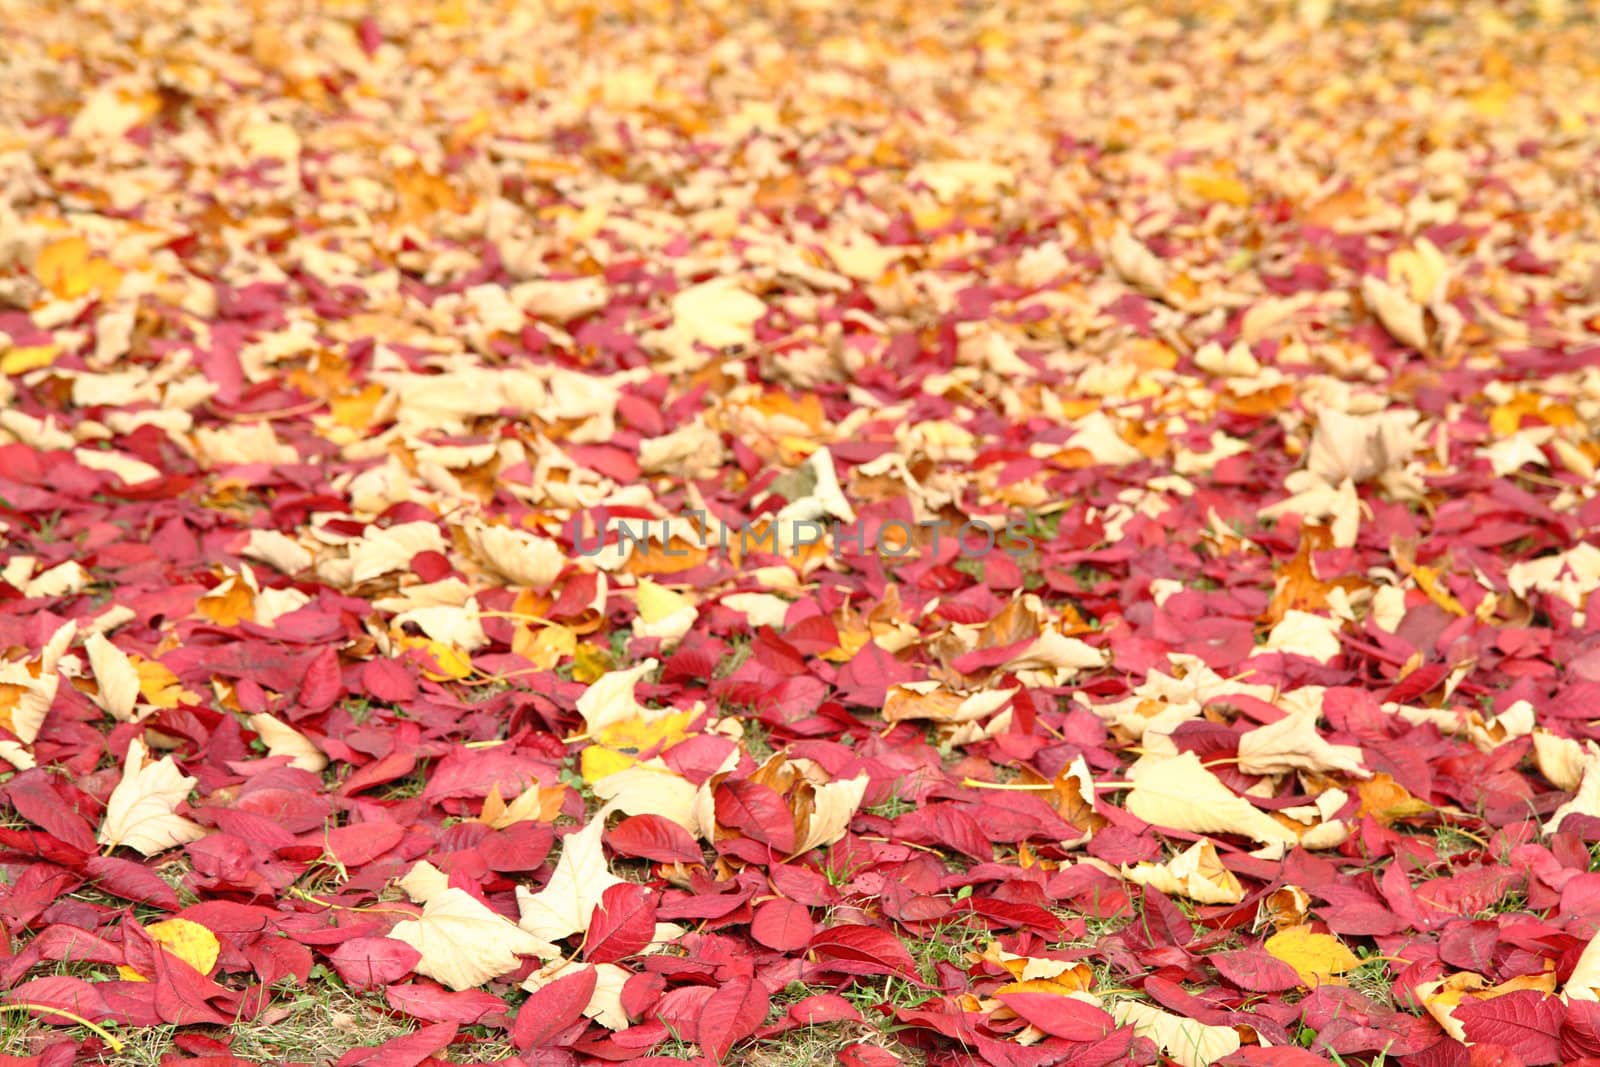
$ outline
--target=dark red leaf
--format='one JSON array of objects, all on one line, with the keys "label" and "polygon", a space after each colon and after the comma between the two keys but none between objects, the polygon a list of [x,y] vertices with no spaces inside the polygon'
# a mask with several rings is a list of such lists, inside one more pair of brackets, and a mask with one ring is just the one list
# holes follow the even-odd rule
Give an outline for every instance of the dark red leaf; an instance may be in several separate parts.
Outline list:
[{"label": "dark red leaf", "polygon": [[586,966],[572,974],[559,977],[536,990],[518,1009],[511,1033],[513,1045],[520,1050],[541,1048],[554,1036],[569,1028],[580,1019],[594,992],[599,974],[594,967]]},{"label": "dark red leaf", "polygon": [[1560,1035],[1567,1007],[1558,997],[1548,996],[1533,990],[1520,990],[1488,999],[1465,998],[1452,1014],[1460,1021],[1469,1041],[1479,1044],[1499,1046],[1518,1057],[1529,1067],[1561,1062]]},{"label": "dark red leaf", "polygon": [[867,970],[853,973],[897,974],[920,981],[914,960],[901,941],[888,931],[873,927],[846,924],[826,928],[816,934],[811,940],[809,948],[820,959],[834,958],[867,966]]},{"label": "dark red leaf", "polygon": [[624,819],[605,833],[605,842],[621,855],[639,857],[665,863],[700,863],[704,858],[700,845],[678,824],[659,815],[643,814]]},{"label": "dark red leaf", "polygon": [[649,944],[653,936],[656,920],[656,894],[646,887],[630,882],[607,887],[593,913],[584,943],[586,960],[594,963],[615,962],[639,952]]}]

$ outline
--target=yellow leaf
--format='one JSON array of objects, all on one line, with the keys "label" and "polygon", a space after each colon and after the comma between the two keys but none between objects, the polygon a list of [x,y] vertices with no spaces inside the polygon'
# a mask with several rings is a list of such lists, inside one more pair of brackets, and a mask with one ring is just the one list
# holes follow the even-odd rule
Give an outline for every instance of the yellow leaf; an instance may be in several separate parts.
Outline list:
[{"label": "yellow leaf", "polygon": [[609,650],[590,642],[585,642],[577,647],[574,654],[573,676],[575,680],[586,683],[593,683],[609,671],[611,666],[611,658]]},{"label": "yellow leaf", "polygon": [[559,624],[535,628],[520,625],[513,634],[512,652],[529,660],[540,670],[550,670],[563,660],[574,655],[577,648],[576,634],[568,627]]},{"label": "yellow leaf", "polygon": [[329,401],[334,422],[338,425],[357,430],[366,430],[372,423],[377,409],[385,394],[383,387],[374,383],[366,386],[358,392],[334,397]]},{"label": "yellow leaf", "polygon": [[630,768],[639,762],[636,756],[623,753],[601,746],[591,746],[583,750],[580,759],[580,771],[585,782],[591,784]]},{"label": "yellow leaf", "polygon": [[18,375],[50,365],[62,351],[57,344],[13,348],[0,357],[0,373],[10,376]]},{"label": "yellow leaf", "polygon": [[139,691],[145,702],[156,708],[169,710],[177,707],[185,693],[177,676],[163,664],[157,661],[132,657],[135,669],[139,677]]},{"label": "yellow leaf", "polygon": [[693,602],[687,597],[650,580],[644,579],[639,582],[636,603],[639,616],[645,623],[656,623],[662,621],[683,608],[692,606]]},{"label": "yellow leaf", "polygon": [[234,626],[243,621],[254,621],[254,592],[247,584],[235,577],[227,580],[196,602],[196,609],[199,614],[221,626]]},{"label": "yellow leaf", "polygon": [[[167,951],[182,960],[203,975],[209,975],[219,959],[220,943],[215,934],[201,924],[183,918],[174,918],[151,924],[145,931]],[[150,979],[128,966],[118,966],[120,977],[127,981],[146,982]]]},{"label": "yellow leaf", "polygon": [[1262,946],[1269,954],[1291,966],[1305,985],[1313,988],[1321,984],[1343,984],[1335,977],[1359,966],[1360,960],[1334,935],[1314,932],[1309,926],[1302,925],[1282,930],[1268,938]]},{"label": "yellow leaf", "polygon": [[433,681],[458,680],[468,677],[473,670],[470,658],[466,653],[439,641],[422,638],[404,638],[399,643],[403,648],[424,650],[432,659],[437,670],[423,669],[424,676]]},{"label": "yellow leaf", "polygon": [[102,299],[111,299],[120,284],[121,272],[107,261],[94,258],[84,237],[74,235],[55,241],[41,249],[35,265],[35,275],[56,297],[63,299],[74,299],[96,291]]},{"label": "yellow leaf", "polygon": [[688,725],[698,714],[694,709],[669,712],[650,718],[638,716],[609,723],[594,732],[593,737],[597,743],[613,749],[638,753],[657,748],[668,748],[686,738]]},{"label": "yellow leaf", "polygon": [[1248,188],[1236,178],[1228,174],[1196,170],[1186,173],[1182,180],[1186,189],[1200,198],[1214,202],[1243,206],[1248,205],[1251,199]]}]

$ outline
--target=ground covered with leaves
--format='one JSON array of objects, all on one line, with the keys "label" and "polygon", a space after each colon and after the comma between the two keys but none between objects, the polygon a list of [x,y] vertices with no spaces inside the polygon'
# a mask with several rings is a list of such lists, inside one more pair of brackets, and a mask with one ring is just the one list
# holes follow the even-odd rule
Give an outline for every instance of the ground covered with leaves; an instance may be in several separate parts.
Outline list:
[{"label": "ground covered with leaves", "polygon": [[786,2],[0,3],[0,767],[0,1064],[548,1064],[690,1060],[751,1064],[1551,1064],[1600,1055],[1600,494],[1600,73],[1593,11],[1576,3],[1204,4]]}]

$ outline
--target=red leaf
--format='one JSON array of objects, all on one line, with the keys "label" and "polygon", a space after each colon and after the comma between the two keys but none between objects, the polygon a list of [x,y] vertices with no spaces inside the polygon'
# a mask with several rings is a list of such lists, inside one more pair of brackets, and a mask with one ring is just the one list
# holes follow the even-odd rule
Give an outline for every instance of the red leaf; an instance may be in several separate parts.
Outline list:
[{"label": "red leaf", "polygon": [[398,1011],[427,1022],[451,1022],[466,1025],[482,1023],[496,1016],[504,1017],[510,1011],[504,999],[482,990],[449,991],[431,981],[421,980],[411,983],[390,986],[384,991],[389,1005]]},{"label": "red leaf", "polygon": [[770,788],[748,780],[726,781],[715,790],[715,814],[719,824],[739,831],[748,837],[783,853],[791,852],[796,845],[793,816],[782,797]]},{"label": "red leaf", "polygon": [[1299,985],[1299,977],[1292,967],[1261,949],[1251,947],[1235,951],[1217,953],[1209,957],[1209,961],[1225,979],[1242,990],[1253,992],[1282,992],[1294,989]]},{"label": "red leaf", "polygon": [[390,984],[410,974],[420,958],[418,951],[404,942],[388,937],[356,937],[344,942],[328,955],[328,959],[343,980],[358,988],[368,988]]},{"label": "red leaf", "polygon": [[47,831],[64,843],[91,855],[96,852],[94,832],[88,821],[75,810],[66,804],[44,771],[35,768],[25,771],[8,783],[5,792],[7,798],[24,818]]},{"label": "red leaf", "polygon": [[1600,1002],[1576,1000],[1571,1000],[1568,1005],[1566,1017],[1563,1021],[1559,1035],[1559,1051],[1563,1062],[1586,1058],[1600,1057]]},{"label": "red leaf", "polygon": [[1048,1034],[1077,1042],[1089,1042],[1098,1040],[1116,1029],[1115,1021],[1108,1013],[1088,1003],[1063,995],[1048,993],[998,993],[997,998],[1024,1020]]},{"label": "red leaf", "polygon": [[789,900],[773,899],[756,907],[751,925],[751,936],[759,943],[777,952],[793,952],[805,947],[811,940],[814,928],[809,909],[802,905]]},{"label": "red leaf", "polygon": [[378,701],[395,704],[403,704],[414,700],[418,694],[415,680],[402,664],[392,659],[374,658],[364,663],[361,673],[361,682],[367,693]]},{"label": "red leaf", "polygon": [[581,1017],[595,990],[598,974],[594,967],[584,967],[573,974],[558,978],[539,988],[519,1008],[511,1030],[512,1044],[519,1050],[545,1047],[551,1038],[575,1024]]},{"label": "red leaf", "polygon": [[788,1010],[789,1017],[800,1025],[819,1025],[840,1021],[859,1022],[863,1020],[858,1011],[848,1000],[838,994],[829,993],[810,996],[791,1005]]},{"label": "red leaf", "polygon": [[338,1060],[336,1067],[418,1067],[449,1046],[455,1039],[459,1027],[454,1023],[442,1023],[421,1028],[414,1032],[388,1041],[374,1047],[351,1050]]},{"label": "red leaf", "polygon": [[605,833],[605,842],[621,855],[644,858],[663,863],[701,863],[704,858],[701,848],[682,826],[659,815],[643,814],[624,819]]},{"label": "red leaf", "polygon": [[717,1062],[721,1062],[736,1042],[754,1033],[764,1020],[768,1010],[769,998],[764,988],[749,978],[737,976],[714,991],[704,1004],[698,1022],[698,1045]]},{"label": "red leaf", "polygon": [[311,662],[305,674],[298,698],[299,705],[308,711],[319,711],[330,707],[344,692],[337,652],[331,647],[324,647]]},{"label": "red leaf", "polygon": [[393,822],[364,822],[327,831],[320,841],[327,852],[344,867],[361,867],[394,848],[405,836],[404,828]]},{"label": "red leaf", "polygon": [[835,958],[866,966],[865,970],[853,968],[852,973],[899,974],[921,982],[914,961],[901,941],[887,931],[874,927],[846,924],[823,929],[812,938],[809,947],[817,956]]},{"label": "red leaf", "polygon": [[1520,990],[1486,1000],[1466,999],[1455,1009],[1454,1016],[1461,1022],[1468,1040],[1476,1044],[1500,1046],[1518,1057],[1530,1067],[1560,1062],[1559,1035],[1567,1009],[1559,998],[1531,990]]},{"label": "red leaf", "polygon": [[656,896],[647,888],[630,881],[606,889],[594,911],[585,941],[585,959],[594,963],[615,962],[639,952],[649,944],[653,936],[656,919]]},{"label": "red leaf", "polygon": [[[34,979],[10,990],[5,997],[8,1003],[38,1005],[65,1010],[92,1021],[103,1018],[111,1013],[102,993],[92,984],[82,979],[68,976],[51,976]],[[52,1025],[73,1025],[75,1021],[64,1017],[41,1013],[37,1019]]]},{"label": "red leaf", "polygon": [[176,910],[181,904],[173,889],[150,869],[137,862],[114,857],[96,856],[86,861],[85,870],[101,890],[134,902],[143,903],[169,910]]}]

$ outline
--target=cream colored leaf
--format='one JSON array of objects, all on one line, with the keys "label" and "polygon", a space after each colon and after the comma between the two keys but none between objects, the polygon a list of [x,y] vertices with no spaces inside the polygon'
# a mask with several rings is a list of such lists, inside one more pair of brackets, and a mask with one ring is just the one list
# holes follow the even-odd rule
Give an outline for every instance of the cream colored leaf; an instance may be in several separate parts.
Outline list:
[{"label": "cream colored leaf", "polygon": [[97,633],[90,636],[84,644],[98,688],[94,701],[115,718],[124,722],[135,721],[134,709],[140,690],[139,675],[126,654],[116,647],[102,634]]},{"label": "cream colored leaf", "polygon": [[197,782],[196,778],[182,775],[170,755],[146,765],[149,752],[142,740],[135,738],[129,746],[121,780],[111,794],[97,840],[107,847],[127,846],[149,856],[203,837],[208,831],[198,824],[175,813],[175,809],[187,796]]},{"label": "cream colored leaf", "polygon": [[1280,652],[1300,655],[1326,665],[1339,655],[1342,649],[1338,636],[1341,626],[1340,620],[1299,610],[1289,610],[1272,629],[1264,643],[1251,651],[1252,656]]},{"label": "cream colored leaf", "polygon": [[1193,752],[1184,752],[1174,757],[1144,756],[1129,769],[1128,777],[1135,785],[1124,801],[1127,811],[1156,826],[1196,833],[1231,833],[1249,837],[1264,844],[1295,844],[1300,837],[1232,791],[1204,766]]},{"label": "cream colored leaf", "polygon": [[74,450],[74,456],[80,464],[91,469],[110,472],[126,485],[134,485],[161,477],[161,470],[124,453],[93,448],[79,448]]},{"label": "cream colored leaf", "polygon": [[555,542],[520,530],[472,521],[462,527],[474,556],[478,561],[514,585],[546,590],[553,584],[568,562],[565,554]]},{"label": "cream colored leaf", "polygon": [[1579,784],[1573,796],[1561,805],[1543,825],[1543,831],[1547,834],[1556,832],[1568,816],[1573,814],[1600,817],[1600,752],[1589,752],[1583,760]]},{"label": "cream colored leaf", "polygon": [[[1532,735],[1534,760],[1537,768],[1544,777],[1560,789],[1570,792],[1578,790],[1582,778],[1586,749],[1576,740],[1558,736],[1543,728],[1536,728]],[[1595,747],[1593,742],[1589,742],[1589,753],[1593,752]]]},{"label": "cream colored leaf", "polygon": [[811,789],[809,812],[801,812],[804,817],[800,841],[795,850],[795,856],[840,840],[847,831],[850,821],[859,809],[869,781],[867,775],[863,774],[853,778],[833,781],[819,786],[799,786],[796,792]]},{"label": "cream colored leaf", "polygon": [[1118,231],[1109,242],[1107,252],[1114,270],[1124,281],[1151,296],[1160,297],[1164,294],[1167,283],[1167,271],[1162,261],[1127,231],[1123,229]]},{"label": "cream colored leaf", "polygon": [[407,569],[415,556],[425,551],[444,552],[447,547],[444,537],[435,522],[416,521],[383,528],[368,527],[362,539],[350,546],[351,578],[353,583],[364,582],[394,571]]},{"label": "cream colored leaf", "polygon": [[1315,714],[1296,713],[1241,734],[1238,745],[1239,770],[1254,775],[1270,775],[1302,770],[1317,772],[1339,771],[1367,778],[1370,773],[1362,766],[1362,751],[1356,746],[1332,745],[1317,733]]},{"label": "cream colored leaf", "polygon": [[1142,863],[1122,868],[1121,873],[1127,879],[1141,885],[1149,886],[1169,895],[1179,895],[1205,904],[1236,904],[1244,899],[1244,890],[1237,878],[1223,866],[1211,841],[1202,839],[1166,864]]},{"label": "cream colored leaf", "polygon": [[694,802],[698,788],[667,767],[658,757],[604,777],[593,783],[592,788],[597,797],[607,802],[606,806],[629,815],[652,814],[671,820],[692,834],[697,834],[699,825],[694,813]]},{"label": "cream colored leaf", "polygon": [[1407,409],[1392,409],[1364,414],[1351,414],[1328,406],[1317,409],[1317,426],[1308,449],[1307,469],[1332,487],[1347,479],[1359,483],[1402,466],[1424,441],[1418,428],[1419,412]]},{"label": "cream colored leaf", "polygon": [[554,942],[587,930],[595,908],[605,890],[623,882],[609,871],[601,844],[604,822],[603,814],[598,814],[582,829],[562,838],[562,851],[555,870],[546,886],[536,894],[521,885],[515,890],[520,912],[519,927],[541,940]]},{"label": "cream colored leaf", "polygon": [[1176,1062],[1186,1067],[1206,1067],[1238,1051],[1241,1045],[1239,1034],[1231,1027],[1205,1024],[1169,1013],[1155,1007],[1128,1000],[1120,1000],[1111,1010],[1118,1026],[1132,1026],[1137,1036],[1147,1037]]},{"label": "cream colored leaf", "polygon": [[475,651],[490,642],[483,629],[476,599],[471,599],[463,606],[436,605],[414,608],[396,615],[393,623],[398,627],[408,623],[413,624],[432,640],[468,653]]},{"label": "cream colored leaf", "polygon": [[1563,993],[1569,1000],[1600,1001],[1600,934],[1591,938],[1580,955],[1563,989]]},{"label": "cream colored leaf", "polygon": [[1386,330],[1398,341],[1420,352],[1427,352],[1428,342],[1423,308],[1402,289],[1371,274],[1362,278],[1361,297],[1375,313]]},{"label": "cream colored leaf", "polygon": [[421,918],[398,923],[387,935],[414,947],[421,957],[414,969],[456,991],[474,988],[519,967],[520,956],[534,955],[546,960],[560,955],[559,950],[493,911],[463,889],[450,887],[433,894],[426,902]]},{"label": "cream colored leaf", "polygon": [[22,587],[26,598],[48,598],[72,595],[82,592],[93,581],[88,572],[76,561],[70,560],[37,574]]},{"label": "cream colored leaf", "polygon": [[408,873],[397,881],[396,885],[405,892],[412,901],[419,904],[425,904],[448,887],[448,876],[427,861],[418,861]]},{"label": "cream colored leaf", "polygon": [[291,766],[317,774],[328,766],[328,758],[305,736],[269,714],[259,713],[250,716],[250,724],[267,746],[269,756],[291,756]]},{"label": "cream colored leaf", "polygon": [[313,560],[312,554],[292,538],[278,531],[253,530],[241,553],[244,557],[266,563],[287,575],[294,575],[311,567]]},{"label": "cream colored leaf", "polygon": [[657,661],[649,659],[626,670],[608,672],[595,681],[577,701],[577,709],[585,722],[588,734],[592,736],[607,726],[634,718],[649,720],[666,712],[651,712],[637,701],[633,691],[639,680],[656,668]]}]

